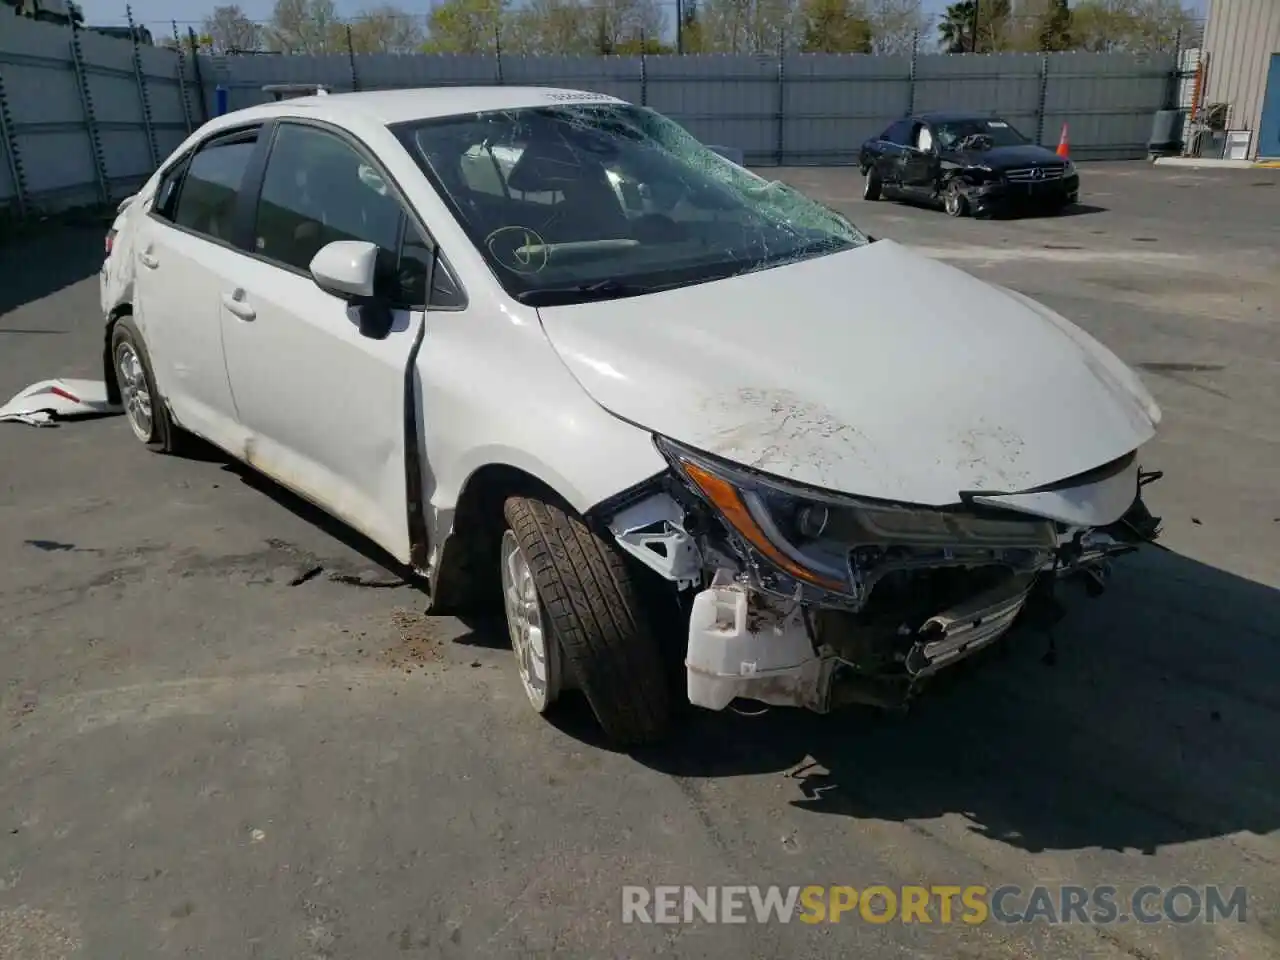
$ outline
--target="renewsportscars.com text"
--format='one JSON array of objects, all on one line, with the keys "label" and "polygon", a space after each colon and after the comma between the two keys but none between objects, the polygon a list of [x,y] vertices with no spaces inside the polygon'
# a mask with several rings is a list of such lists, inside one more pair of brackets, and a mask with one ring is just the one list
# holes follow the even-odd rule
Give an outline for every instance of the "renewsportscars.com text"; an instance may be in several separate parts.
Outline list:
[{"label": "renewsportscars.com text", "polygon": [[1188,923],[1246,922],[1247,891],[1244,887],[1194,886],[1184,884],[1168,887],[1146,885],[1124,892],[1113,886],[986,886],[982,885],[824,886],[629,886],[622,889],[622,919],[624,923],[668,924],[715,923],[788,923],[825,924],[845,922],[920,924],[1047,924]]}]

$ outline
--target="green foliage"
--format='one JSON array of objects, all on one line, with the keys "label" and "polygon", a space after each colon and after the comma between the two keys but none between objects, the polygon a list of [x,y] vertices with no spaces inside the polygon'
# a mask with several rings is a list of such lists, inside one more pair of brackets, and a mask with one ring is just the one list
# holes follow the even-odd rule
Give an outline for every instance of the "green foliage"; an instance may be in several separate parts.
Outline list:
[{"label": "green foliage", "polygon": [[1072,16],[1067,0],[1049,0],[1048,8],[1040,19],[1038,36],[1039,48],[1043,51],[1064,51],[1072,49],[1072,38],[1071,34]]},{"label": "green foliage", "polygon": [[804,0],[802,7],[804,22],[804,30],[801,48],[804,52],[847,53],[870,53],[872,49],[872,29],[864,8],[855,4],[853,0]]}]

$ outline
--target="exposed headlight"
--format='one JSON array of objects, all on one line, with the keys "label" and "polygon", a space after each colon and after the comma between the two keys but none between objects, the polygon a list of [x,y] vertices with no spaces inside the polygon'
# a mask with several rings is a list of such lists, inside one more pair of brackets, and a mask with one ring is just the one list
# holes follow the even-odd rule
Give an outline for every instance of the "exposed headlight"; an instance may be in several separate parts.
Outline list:
[{"label": "exposed headlight", "polygon": [[658,436],[657,447],[691,487],[716,512],[755,568],[763,564],[767,572],[783,574],[797,584],[862,599],[867,588],[856,560],[861,555],[885,564],[911,566],[915,557],[930,557],[940,566],[972,556],[975,562],[998,562],[1010,550],[1032,560],[1056,544],[1053,524],[1033,518],[980,516],[962,509],[937,509],[866,500],[802,487],[706,456]]}]

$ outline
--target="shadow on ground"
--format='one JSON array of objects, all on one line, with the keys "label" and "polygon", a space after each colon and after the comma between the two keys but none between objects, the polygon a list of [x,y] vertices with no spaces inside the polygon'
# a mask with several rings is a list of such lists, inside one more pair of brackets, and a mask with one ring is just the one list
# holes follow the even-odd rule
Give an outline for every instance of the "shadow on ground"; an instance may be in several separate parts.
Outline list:
[{"label": "shadow on ground", "polygon": [[[910,714],[901,718],[860,710],[825,717],[779,709],[754,716],[694,711],[675,745],[635,755],[645,765],[679,777],[710,778],[790,771],[806,796],[796,805],[821,813],[901,822],[961,814],[975,832],[1025,850],[1100,848],[1152,852],[1163,845],[1247,831],[1263,834],[1280,828],[1280,779],[1274,774],[1275,730],[1280,719],[1280,592],[1154,548],[1130,560],[1111,591],[1097,601],[1072,597],[1073,616],[1057,628],[1058,664],[1044,665],[1045,637],[1025,631],[1012,635],[1004,648],[958,669],[944,687],[932,689]],[[566,729],[594,738],[580,703]]]},{"label": "shadow on ground", "polygon": [[[1168,551],[1149,548],[1120,562],[1111,589],[1098,600],[1069,592],[1070,617],[1056,628],[1056,664],[1044,663],[1047,635],[1021,628],[995,649],[943,675],[905,718],[858,709],[823,717],[796,710],[761,710],[747,703],[719,714],[689,708],[673,743],[632,753],[637,763],[679,778],[718,778],[757,774],[787,774],[804,795],[795,805],[817,813],[903,822],[960,814],[975,833],[1030,852],[1091,848],[1153,852],[1162,846],[1240,833],[1267,834],[1280,828],[1280,779],[1274,771],[1275,732],[1280,723],[1280,592]],[[405,573],[393,560],[343,524],[246,467],[228,464],[222,468],[397,577]],[[593,747],[607,748],[582,695],[569,693],[550,718],[566,733]],[[462,644],[500,648],[510,645],[500,615],[468,618]],[[401,585],[393,580],[356,585]]]},{"label": "shadow on ground", "polygon": [[42,299],[97,273],[103,263],[105,227],[96,225],[60,226],[43,229],[37,225],[0,239],[0,334],[57,335],[68,331],[33,327],[28,323],[11,325],[5,315],[26,304]]}]

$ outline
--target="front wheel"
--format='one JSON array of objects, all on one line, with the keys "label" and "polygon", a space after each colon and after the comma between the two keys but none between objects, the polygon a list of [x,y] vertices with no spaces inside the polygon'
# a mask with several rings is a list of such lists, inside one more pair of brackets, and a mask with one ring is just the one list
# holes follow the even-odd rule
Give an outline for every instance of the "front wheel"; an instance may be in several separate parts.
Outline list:
[{"label": "front wheel", "polygon": [[877,201],[881,198],[883,185],[880,176],[876,170],[872,167],[866,174],[864,181],[863,198],[869,201]]},{"label": "front wheel", "polygon": [[962,191],[960,184],[956,181],[951,181],[947,186],[944,196],[944,210],[950,217],[964,217],[968,212],[968,201]]},{"label": "front wheel", "polygon": [[644,609],[638,584],[621,553],[594,533],[577,515],[554,503],[528,496],[507,499],[504,510],[507,527],[501,548],[504,597],[508,623],[524,689],[535,709],[544,713],[568,678],[583,692],[606,735],[617,744],[630,745],[656,742],[666,734],[674,713],[673,694],[664,672],[659,642]]}]

